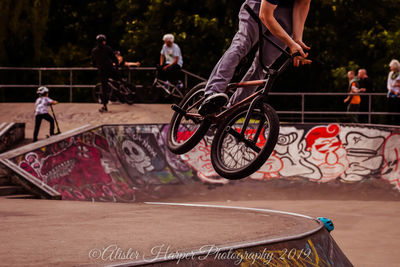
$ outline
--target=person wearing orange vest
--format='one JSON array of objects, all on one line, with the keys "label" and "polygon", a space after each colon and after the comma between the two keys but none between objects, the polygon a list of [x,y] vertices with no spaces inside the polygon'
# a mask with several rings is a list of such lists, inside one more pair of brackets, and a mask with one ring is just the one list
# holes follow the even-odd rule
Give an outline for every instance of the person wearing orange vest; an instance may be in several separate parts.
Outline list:
[{"label": "person wearing orange vest", "polygon": [[[359,80],[357,76],[355,76],[355,72],[352,70],[347,73],[347,76],[349,81],[349,85],[348,90],[349,88],[349,93],[352,94],[352,95],[348,95],[346,99],[344,99],[344,103],[350,102],[349,103],[347,109],[348,112],[358,112],[360,108],[361,100],[361,96],[357,93],[364,92],[365,92],[365,88],[359,89],[359,84],[358,82]],[[351,122],[358,123],[358,114],[351,114],[349,115]],[[354,94],[358,94],[357,95],[353,95]]]}]

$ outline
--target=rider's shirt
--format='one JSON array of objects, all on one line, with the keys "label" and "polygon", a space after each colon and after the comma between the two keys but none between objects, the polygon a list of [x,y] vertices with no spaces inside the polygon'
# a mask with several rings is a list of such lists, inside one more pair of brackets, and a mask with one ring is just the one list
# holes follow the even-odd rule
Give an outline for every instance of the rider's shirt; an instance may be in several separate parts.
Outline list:
[{"label": "rider's shirt", "polygon": [[114,54],[114,51],[107,45],[99,44],[92,50],[91,55],[93,64],[97,67],[101,74],[102,73],[112,73],[114,68],[113,63],[118,64],[118,61]]},{"label": "rider's shirt", "polygon": [[44,114],[48,113],[48,106],[54,101],[48,97],[42,96],[37,99],[35,103],[35,115]]},{"label": "rider's shirt", "polygon": [[395,98],[399,96],[395,94],[396,91],[399,95],[400,91],[400,86],[396,85],[399,83],[400,83],[400,72],[395,72],[391,71],[388,76],[387,82],[388,96],[391,97]]},{"label": "rider's shirt", "polygon": [[276,5],[283,7],[293,7],[294,0],[265,0],[271,4]]},{"label": "rider's shirt", "polygon": [[170,64],[174,61],[175,57],[178,57],[178,61],[177,63],[181,68],[183,64],[183,61],[181,51],[178,45],[174,43],[173,42],[172,47],[169,47],[165,44],[164,44],[160,53],[165,56],[165,62],[163,63]]}]

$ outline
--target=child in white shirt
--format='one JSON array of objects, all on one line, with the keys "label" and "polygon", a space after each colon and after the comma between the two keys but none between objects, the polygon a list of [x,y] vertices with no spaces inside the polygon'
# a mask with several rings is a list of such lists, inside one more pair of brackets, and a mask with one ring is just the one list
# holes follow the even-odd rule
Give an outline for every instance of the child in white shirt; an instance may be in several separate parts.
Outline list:
[{"label": "child in white shirt", "polygon": [[48,106],[50,105],[54,105],[58,103],[57,101],[53,100],[48,97],[49,91],[50,90],[46,87],[43,86],[38,88],[37,92],[39,96],[35,103],[35,126],[34,131],[33,142],[35,142],[39,139],[37,139],[41,123],[43,119],[47,120],[50,124],[50,135],[54,135],[54,120],[52,116],[48,113]]}]

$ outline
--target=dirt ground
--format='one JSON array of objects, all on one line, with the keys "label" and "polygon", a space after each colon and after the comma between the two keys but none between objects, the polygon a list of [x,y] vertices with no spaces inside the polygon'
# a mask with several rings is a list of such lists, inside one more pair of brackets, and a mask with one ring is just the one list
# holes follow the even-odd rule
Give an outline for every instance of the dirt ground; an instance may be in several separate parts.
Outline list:
[{"label": "dirt ground", "polygon": [[[186,193],[180,196],[168,198],[164,201],[204,203],[273,209],[299,213],[316,217],[321,216],[331,218],[336,226],[332,236],[346,255],[355,266],[399,266],[400,256],[398,252],[400,231],[400,218],[398,214],[400,210],[399,194],[381,184],[371,180],[369,185],[346,185],[342,183],[334,183],[325,187],[318,185],[305,185],[298,181],[267,183],[264,188],[259,186],[244,187],[239,183],[232,186],[217,187],[212,190],[197,190],[195,194]],[[10,200],[0,199],[0,219],[1,223],[0,238],[3,242],[0,246],[0,265],[9,266],[13,259],[17,260],[26,257],[26,253],[43,255],[53,265],[71,266],[75,259],[65,262],[57,259],[58,255],[65,253],[74,258],[87,257],[89,247],[104,246],[114,244],[123,244],[134,248],[136,242],[150,241],[150,245],[159,245],[158,240],[202,240],[205,233],[214,236],[229,228],[210,228],[190,237],[174,236],[164,239],[154,236],[150,230],[144,237],[134,237],[129,230],[139,222],[147,222],[146,211],[138,213],[132,211],[138,204],[97,203],[29,200]],[[168,122],[172,113],[167,105],[110,105],[111,112],[106,114],[98,114],[99,104],[59,104],[55,108],[62,132],[71,130],[86,124],[161,123]],[[31,138],[33,130],[33,103],[1,103],[0,108],[0,122],[26,122],[26,137]],[[192,220],[187,224],[170,216],[165,212],[161,218],[153,218],[157,225],[169,225],[177,223],[191,226]],[[228,227],[237,223],[237,216],[233,216],[228,219],[216,216],[216,220]],[[43,139],[48,128],[45,121],[39,137]],[[196,222],[210,219],[202,217],[194,218]],[[244,223],[241,229],[255,227]],[[22,263],[36,263],[28,258]]]}]

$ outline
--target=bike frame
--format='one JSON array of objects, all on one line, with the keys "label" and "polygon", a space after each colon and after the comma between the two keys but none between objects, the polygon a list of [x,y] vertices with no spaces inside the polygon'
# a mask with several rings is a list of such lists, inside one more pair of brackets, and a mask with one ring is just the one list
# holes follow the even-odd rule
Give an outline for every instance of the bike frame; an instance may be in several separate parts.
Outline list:
[{"label": "bike frame", "polygon": [[[166,93],[169,95],[170,95],[182,98],[184,95],[180,90],[175,84],[169,83],[167,84],[167,82],[156,78],[154,82],[154,83],[158,85],[157,87],[160,87]],[[165,87],[168,85],[170,89],[171,87],[172,89],[173,90],[169,90]]]}]

